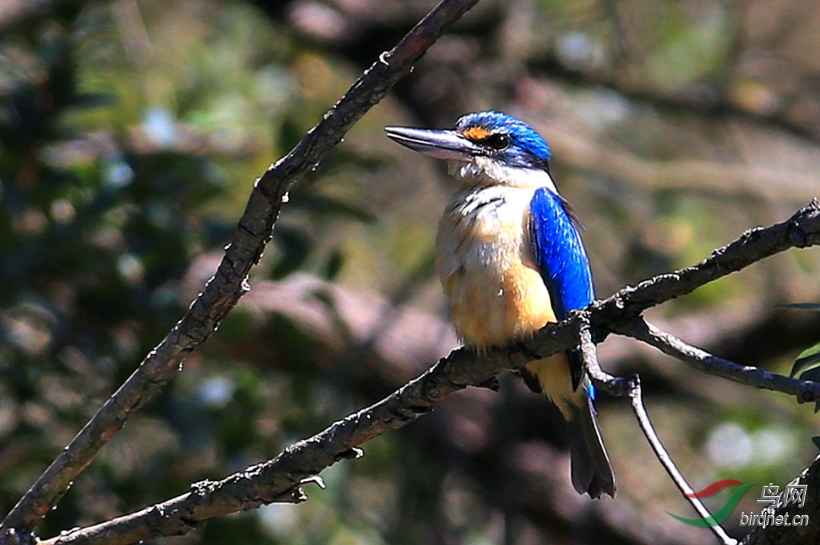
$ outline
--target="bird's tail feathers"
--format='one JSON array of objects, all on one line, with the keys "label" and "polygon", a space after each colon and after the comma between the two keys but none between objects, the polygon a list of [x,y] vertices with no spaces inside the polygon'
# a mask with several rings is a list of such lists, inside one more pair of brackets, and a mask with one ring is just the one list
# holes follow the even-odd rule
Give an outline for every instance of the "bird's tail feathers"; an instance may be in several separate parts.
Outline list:
[{"label": "bird's tail feathers", "polygon": [[577,353],[559,353],[548,358],[532,361],[519,371],[526,383],[533,391],[544,393],[560,410],[567,422],[571,460],[571,477],[574,488],[580,494],[588,493],[591,498],[598,498],[604,493],[614,497],[616,490],[615,478],[608,455],[604,446],[593,403],[593,391],[587,375],[582,370],[577,383],[572,377],[569,363]]},{"label": "bird's tail feathers", "polygon": [[604,446],[592,399],[588,394],[586,385],[582,385],[576,395],[582,395],[584,399],[577,404],[571,404],[570,414],[564,414],[568,421],[569,442],[571,461],[571,477],[574,488],[580,494],[588,493],[591,498],[598,499],[604,492],[614,498],[616,491],[616,482],[607,451]]}]

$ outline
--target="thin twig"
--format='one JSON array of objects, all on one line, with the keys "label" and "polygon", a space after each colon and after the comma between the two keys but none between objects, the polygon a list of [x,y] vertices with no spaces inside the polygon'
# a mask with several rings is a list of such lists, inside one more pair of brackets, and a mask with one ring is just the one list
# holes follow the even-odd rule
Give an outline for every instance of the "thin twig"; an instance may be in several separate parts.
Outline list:
[{"label": "thin twig", "polygon": [[[629,396],[634,413],[643,432],[656,456],[677,487],[699,515],[704,518],[712,518],[711,514],[699,499],[694,494],[695,492],[685,479],[676,466],[660,440],[650,420],[643,402],[639,377],[635,374],[630,381]],[[736,545],[737,541],[727,535],[724,529],[717,523],[709,528],[723,545]]]},{"label": "thin twig", "polygon": [[179,371],[184,358],[211,335],[225,316],[248,290],[247,275],[259,259],[270,237],[284,197],[289,189],[303,174],[311,169],[339,143],[345,134],[371,107],[379,102],[398,79],[409,73],[413,65],[445,30],[476,4],[479,0],[443,0],[399,42],[394,49],[383,55],[359,78],[345,95],[297,145],[289,154],[270,167],[256,183],[242,217],[216,273],[182,318],[155,349],[150,352],[137,369],[86,425],[25,494],[0,525],[0,544],[9,542],[13,528],[17,537],[23,540],[56,504],[75,478],[89,464],[96,454],[122,427],[131,414],[159,392]]},{"label": "thin twig", "polygon": [[611,395],[617,397],[621,397],[628,395],[631,384],[629,379],[614,376],[606,372],[601,368],[597,355],[597,346],[594,341],[591,327],[587,315],[582,313],[580,317],[579,336],[580,349],[586,372],[593,381],[596,387],[604,390]]},{"label": "thin twig", "polygon": [[641,319],[634,319],[613,325],[613,331],[642,341],[698,370],[743,384],[794,395],[800,403],[817,401],[820,390],[820,383],[788,377],[756,367],[743,365],[720,358],[689,344]]}]

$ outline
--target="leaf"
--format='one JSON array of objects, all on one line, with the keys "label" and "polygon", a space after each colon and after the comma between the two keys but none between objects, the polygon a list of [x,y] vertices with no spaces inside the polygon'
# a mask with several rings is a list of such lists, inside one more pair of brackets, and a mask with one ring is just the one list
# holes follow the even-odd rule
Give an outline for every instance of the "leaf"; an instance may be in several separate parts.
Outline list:
[{"label": "leaf", "polygon": [[794,362],[790,375],[793,377],[799,374],[799,378],[805,380],[811,380],[816,382],[820,382],[820,353],[820,342],[803,351]]}]

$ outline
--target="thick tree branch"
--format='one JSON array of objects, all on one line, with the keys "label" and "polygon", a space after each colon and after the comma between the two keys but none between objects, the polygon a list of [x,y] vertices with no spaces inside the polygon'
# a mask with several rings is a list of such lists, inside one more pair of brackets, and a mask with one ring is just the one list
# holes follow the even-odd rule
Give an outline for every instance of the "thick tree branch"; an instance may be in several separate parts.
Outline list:
[{"label": "thick tree branch", "polygon": [[[206,482],[195,484],[190,492],[149,508],[90,527],[70,531],[41,543],[52,545],[105,543],[119,545],[155,537],[186,533],[194,525],[209,518],[256,507],[276,501],[298,502],[305,498],[299,487],[305,480],[341,459],[359,456],[356,447],[390,430],[403,427],[448,395],[469,386],[484,386],[503,370],[520,368],[534,357],[543,357],[578,344],[579,335],[584,332],[582,344],[588,352],[591,338],[596,331],[598,343],[611,331],[618,331],[648,308],[689,292],[698,287],[780,251],[790,248],[820,244],[820,203],[813,201],[786,222],[748,232],[697,265],[644,281],[636,287],[626,288],[557,324],[550,324],[535,337],[514,347],[492,350],[482,356],[463,348],[453,352],[426,372],[381,401],[332,425],[315,436],[292,445],[274,459],[250,468],[218,482]],[[820,399],[820,384],[805,381],[800,391],[805,401]],[[778,384],[766,386],[778,390]],[[597,378],[608,379],[602,372]]]},{"label": "thick tree branch", "polygon": [[408,73],[414,64],[445,31],[479,0],[443,0],[399,42],[394,49],[382,55],[289,154],[270,167],[256,183],[237,228],[216,273],[182,318],[155,349],[148,354],[138,368],[87,424],[21,499],[0,526],[0,544],[9,542],[13,534],[23,541],[63,495],[74,479],[90,462],[96,454],[122,427],[131,413],[141,407],[178,373],[184,357],[209,337],[243,294],[248,291],[247,276],[251,267],[257,263],[270,237],[284,197],[289,189],[303,174],[316,166],[370,108],[381,100],[396,81]]}]

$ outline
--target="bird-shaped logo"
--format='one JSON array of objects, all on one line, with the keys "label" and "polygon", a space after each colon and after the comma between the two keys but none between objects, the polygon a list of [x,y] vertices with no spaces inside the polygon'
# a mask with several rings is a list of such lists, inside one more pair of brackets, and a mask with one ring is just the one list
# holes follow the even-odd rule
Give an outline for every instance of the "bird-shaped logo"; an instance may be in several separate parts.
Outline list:
[{"label": "bird-shaped logo", "polygon": [[[595,299],[588,259],[575,222],[576,217],[566,200],[560,196],[549,172],[550,150],[545,140],[529,125],[509,115],[492,111],[467,114],[459,119],[451,131],[397,127],[386,127],[388,137],[410,149],[448,161],[449,171],[462,185],[450,199],[439,222],[436,246],[436,268],[448,300],[456,330],[465,343],[481,351],[493,346],[501,346],[529,337],[545,325],[565,318],[568,311],[584,308]],[[520,372],[531,389],[544,393],[558,407],[569,425],[572,482],[577,492],[597,499],[604,493],[614,497],[616,488],[614,475],[602,439],[594,406],[594,390],[577,349],[529,362]]]}]

